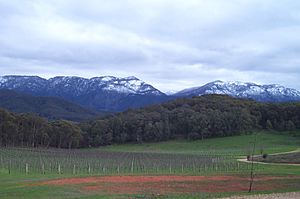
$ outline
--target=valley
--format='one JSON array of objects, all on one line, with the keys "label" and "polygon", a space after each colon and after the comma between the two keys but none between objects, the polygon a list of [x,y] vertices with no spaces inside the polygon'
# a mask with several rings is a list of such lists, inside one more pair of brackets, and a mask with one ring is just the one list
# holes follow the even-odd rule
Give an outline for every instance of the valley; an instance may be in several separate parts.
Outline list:
[{"label": "valley", "polygon": [[67,0],[0,0],[0,199],[225,199],[300,199],[300,0],[277,1],[241,0],[89,0],[80,1]]}]

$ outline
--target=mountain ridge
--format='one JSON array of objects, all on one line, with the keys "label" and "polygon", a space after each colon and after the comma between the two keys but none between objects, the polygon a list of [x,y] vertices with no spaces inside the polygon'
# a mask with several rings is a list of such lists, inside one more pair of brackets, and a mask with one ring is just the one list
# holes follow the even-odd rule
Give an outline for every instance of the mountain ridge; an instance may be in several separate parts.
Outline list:
[{"label": "mountain ridge", "polygon": [[300,92],[295,89],[287,88],[277,84],[261,85],[249,82],[230,81],[226,82],[219,80],[208,83],[202,86],[185,89],[174,94],[168,95],[134,76],[124,77],[104,76],[88,78],[73,76],[58,76],[47,79],[36,76],[25,76],[9,75],[7,76],[0,76],[0,89],[7,89],[35,96],[58,97],[71,102],[75,103],[92,110],[108,112],[117,112],[124,111],[130,108],[140,108],[145,106],[164,102],[181,97],[188,97],[199,96],[209,94],[221,94],[241,98],[248,98],[263,102],[279,102],[300,101]]},{"label": "mountain ridge", "polygon": [[174,94],[173,96],[178,97],[186,97],[199,96],[207,94],[222,94],[240,98],[248,98],[253,99],[257,101],[268,102],[279,102],[296,101],[300,101],[300,92],[295,89],[289,88],[276,84],[270,84],[260,85],[255,83],[249,82],[231,81],[227,81],[215,80],[217,81],[210,82],[202,86],[185,89]]},{"label": "mountain ridge", "polygon": [[127,110],[129,108],[137,108],[156,103],[163,102],[169,99],[167,95],[150,85],[133,76],[121,78],[110,76],[105,76],[89,78],[85,78],[74,76],[57,76],[52,78],[46,79],[35,76],[15,76],[4,76],[0,77],[0,88],[13,90],[37,96],[50,96],[59,97],[85,107],[99,111],[104,111],[115,112]]}]

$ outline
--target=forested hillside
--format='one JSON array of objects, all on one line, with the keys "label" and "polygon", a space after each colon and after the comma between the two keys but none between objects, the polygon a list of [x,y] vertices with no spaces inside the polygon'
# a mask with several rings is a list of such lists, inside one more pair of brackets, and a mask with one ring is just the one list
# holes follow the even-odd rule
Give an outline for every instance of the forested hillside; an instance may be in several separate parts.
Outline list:
[{"label": "forested hillside", "polygon": [[42,117],[47,118],[51,120],[64,119],[74,121],[81,121],[90,119],[95,118],[100,116],[100,113],[95,111],[90,110],[81,106],[57,97],[39,97],[17,92],[10,90],[0,89],[0,108],[3,108],[13,112],[20,113],[35,113]]},{"label": "forested hillside", "polygon": [[156,105],[137,110],[130,110],[104,119],[81,124],[80,125],[82,129],[86,133],[83,141],[83,145],[87,145],[96,146],[114,143],[159,141],[171,139],[179,137],[189,139],[203,139],[213,137],[218,137],[236,135],[243,133],[247,133],[259,129],[265,129],[281,131],[300,129],[300,103],[259,103],[251,100],[239,99],[223,95],[207,95],[200,97],[195,97],[190,99],[184,98],[168,102],[160,105]]},{"label": "forested hillside", "polygon": [[125,112],[103,118],[98,120],[77,124],[66,121],[62,121],[48,122],[36,116],[28,114],[16,115],[3,110],[0,111],[0,145],[42,146],[61,147],[65,148],[72,147],[94,147],[116,143],[134,142],[138,143],[145,142],[162,141],[176,138],[199,139],[237,135],[243,133],[249,133],[254,130],[261,129],[266,129],[280,131],[292,131],[296,129],[300,129],[300,103],[258,103],[254,101],[233,98],[228,96],[218,95],[207,95],[200,97],[196,97],[189,99],[179,99],[159,105],[155,105],[136,110],[129,110]]}]

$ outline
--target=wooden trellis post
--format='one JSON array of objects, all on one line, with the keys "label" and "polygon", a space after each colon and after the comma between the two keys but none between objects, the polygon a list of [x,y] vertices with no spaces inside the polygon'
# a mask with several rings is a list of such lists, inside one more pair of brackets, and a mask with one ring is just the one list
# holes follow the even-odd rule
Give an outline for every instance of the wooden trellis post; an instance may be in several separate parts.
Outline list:
[{"label": "wooden trellis post", "polygon": [[58,174],[61,174],[61,166],[62,165],[58,164]]},{"label": "wooden trellis post", "polygon": [[45,174],[45,166],[43,162],[42,167],[42,174]]},{"label": "wooden trellis post", "polygon": [[11,168],[12,164],[10,159],[9,164],[8,168],[9,166],[8,171],[10,175],[11,173]]},{"label": "wooden trellis post", "polygon": [[131,171],[133,174],[134,170],[134,158],[131,163]]}]

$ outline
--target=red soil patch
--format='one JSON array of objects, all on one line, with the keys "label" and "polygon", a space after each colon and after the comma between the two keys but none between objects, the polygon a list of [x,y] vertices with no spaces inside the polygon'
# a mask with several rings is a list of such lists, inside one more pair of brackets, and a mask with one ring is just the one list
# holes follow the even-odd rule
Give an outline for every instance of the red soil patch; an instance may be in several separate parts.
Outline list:
[{"label": "red soil patch", "polygon": [[[110,194],[153,194],[153,193],[161,195],[172,193],[197,193],[204,192],[208,193],[227,192],[232,192],[247,191],[250,183],[239,181],[218,181],[220,182],[202,183],[175,182],[150,183],[128,183],[126,184],[112,183],[92,185],[89,185],[81,187],[81,190],[88,192],[100,192]],[[273,183],[261,184],[252,190],[272,190],[280,187],[279,185],[272,182]]]},{"label": "red soil patch", "polygon": [[[239,180],[248,181],[249,179],[245,177],[233,176],[105,176],[101,177],[96,177],[74,178],[67,178],[55,180],[46,181],[38,184],[41,185],[67,185],[74,184],[97,183],[104,182],[109,183],[137,183],[160,182],[165,182],[172,181],[170,182],[202,181],[228,181]],[[274,176],[276,177],[257,177],[256,176],[255,181],[261,181],[281,179],[300,179],[300,178],[296,177],[278,177]]]},{"label": "red soil patch", "polygon": [[[247,191],[249,184],[249,180],[247,177],[231,176],[105,176],[101,177],[71,178],[46,181],[38,184],[39,185],[53,185],[57,186],[72,185],[78,185],[82,191],[90,193],[91,192],[113,194],[154,194],[183,193],[215,192],[230,192]],[[272,190],[280,188],[284,185],[278,183],[278,180],[285,179],[300,179],[299,177],[271,177],[257,176],[254,185],[254,190]]]},{"label": "red soil patch", "polygon": [[246,179],[241,177],[233,176],[105,176],[103,177],[97,177],[75,178],[69,178],[54,180],[52,180],[40,183],[40,185],[60,185],[79,184],[92,183],[106,182],[114,183],[112,182],[121,183],[137,183],[158,182],[167,182],[169,181],[173,182],[190,181],[214,181],[235,180],[239,180]]}]

